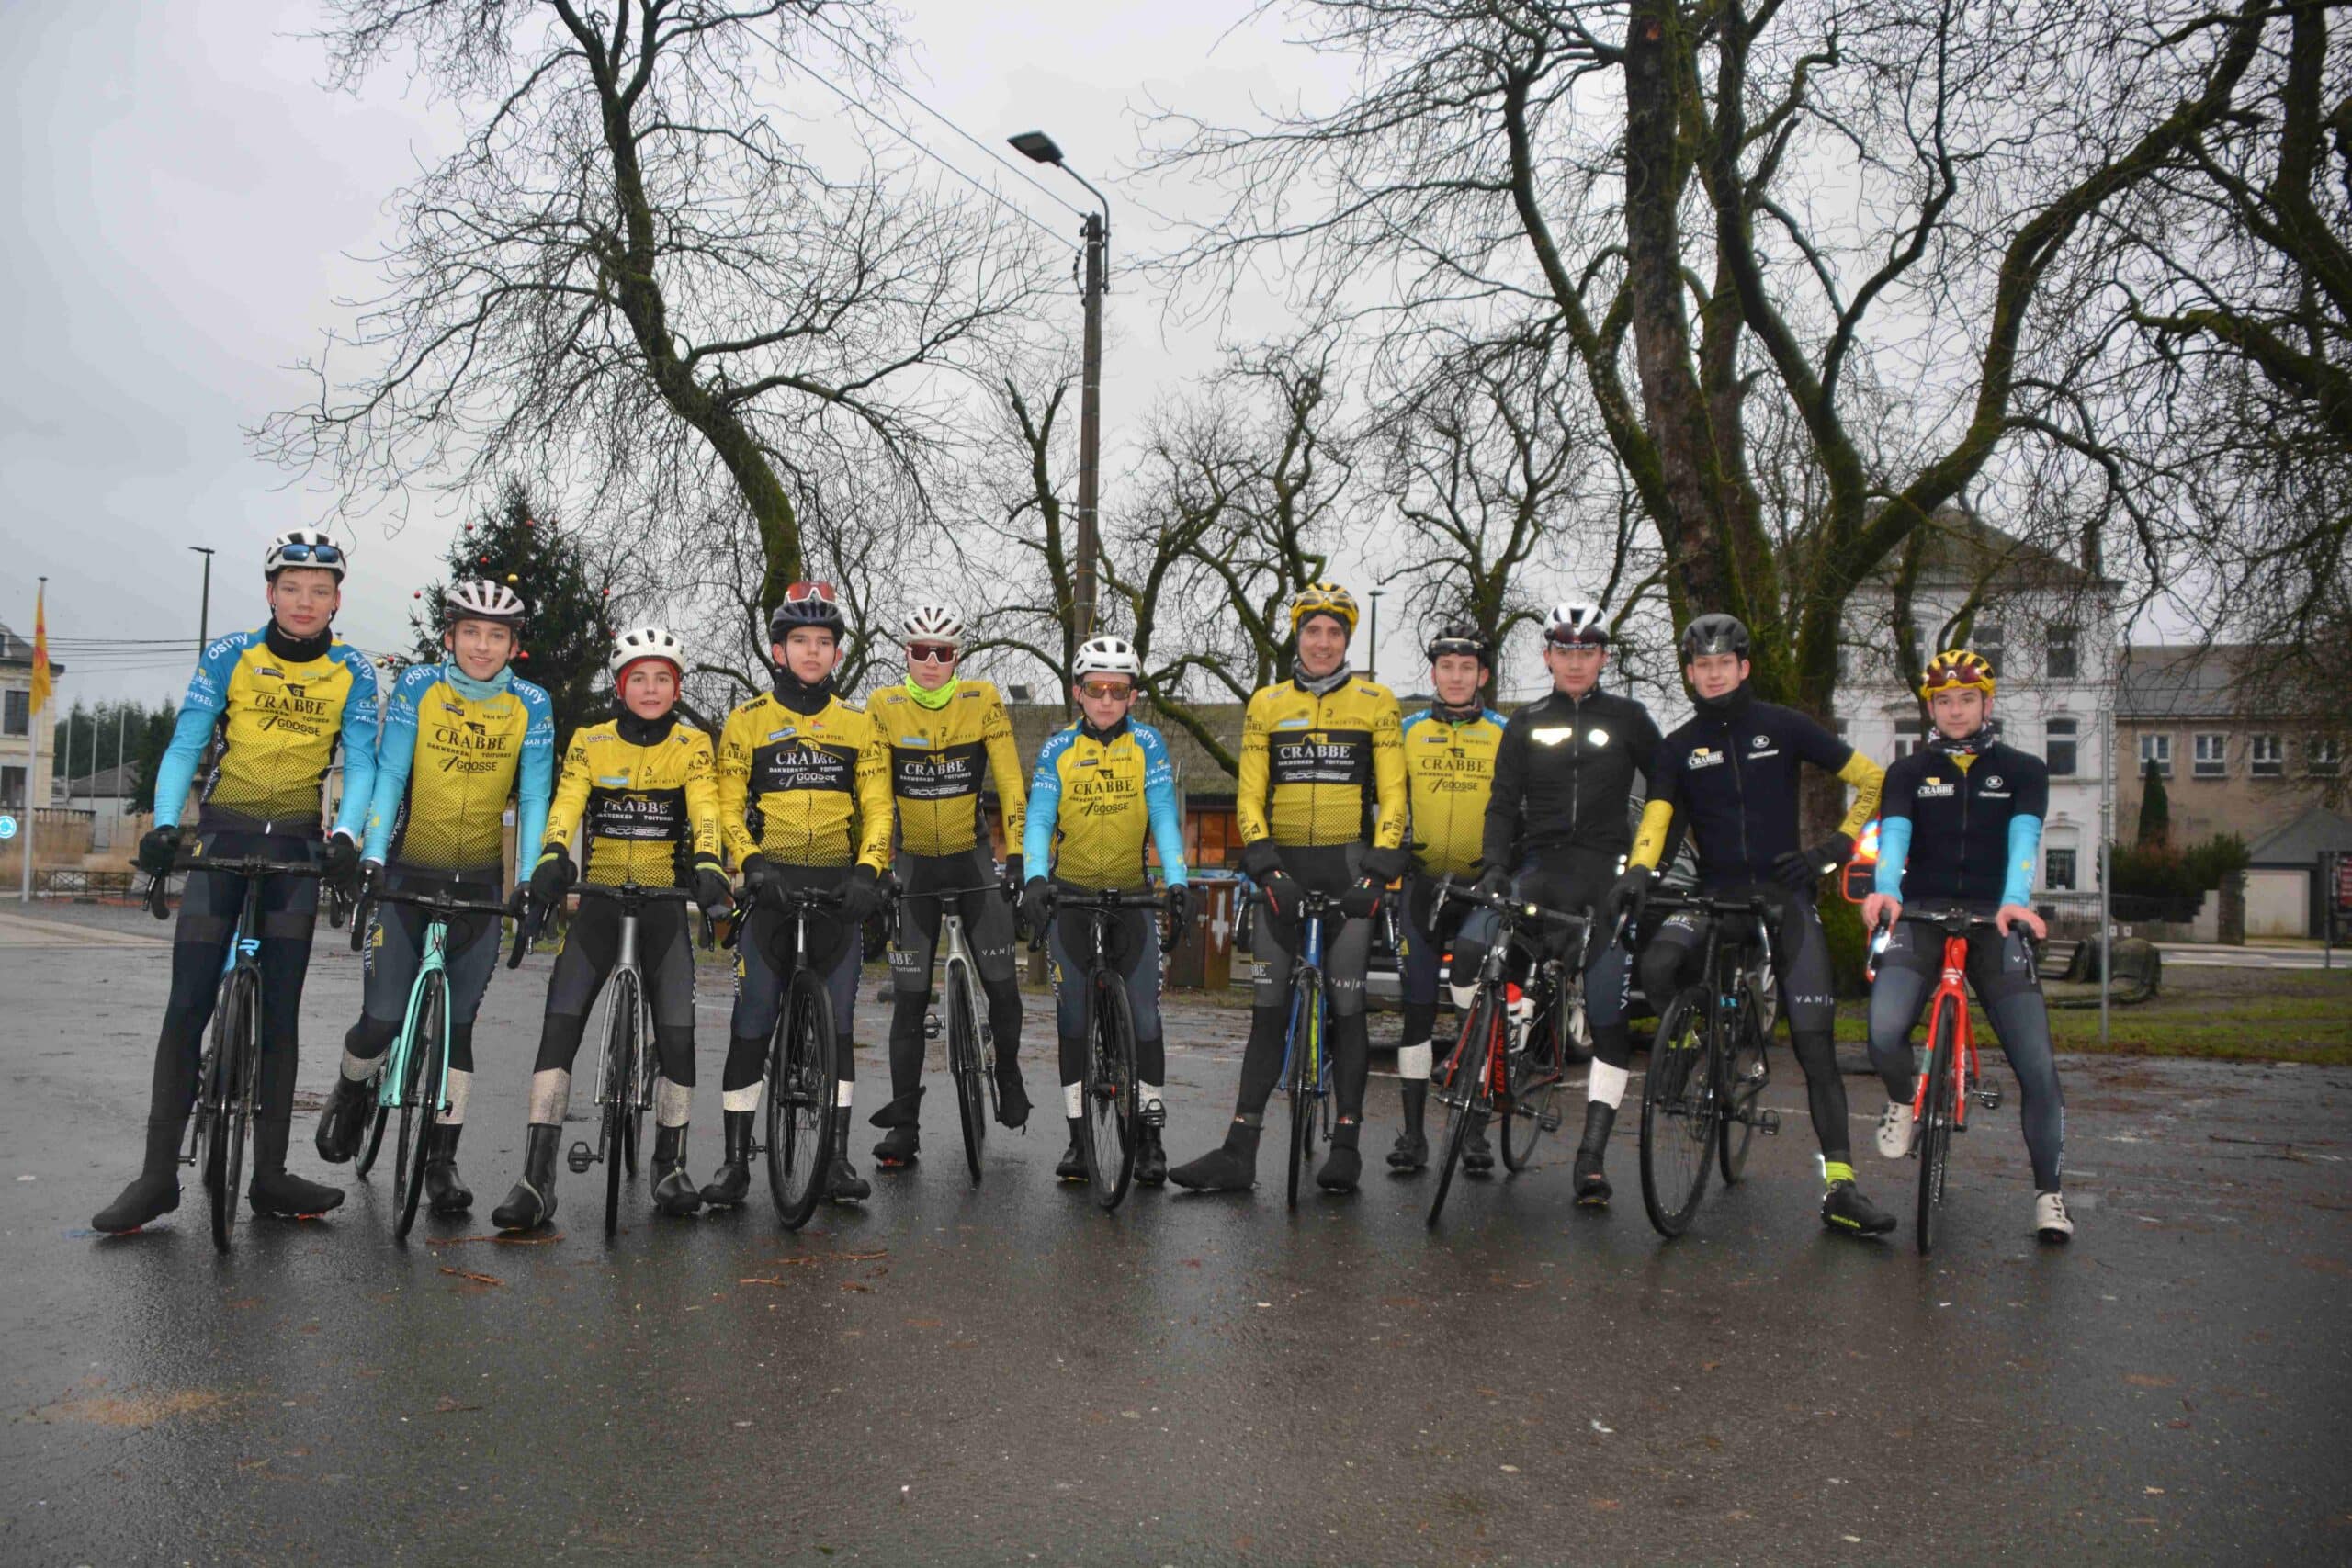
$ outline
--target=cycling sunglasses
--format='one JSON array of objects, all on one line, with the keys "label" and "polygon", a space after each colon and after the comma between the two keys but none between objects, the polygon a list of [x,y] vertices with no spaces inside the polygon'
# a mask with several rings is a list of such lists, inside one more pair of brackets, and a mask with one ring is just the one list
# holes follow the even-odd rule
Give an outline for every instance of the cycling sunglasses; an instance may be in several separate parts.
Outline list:
[{"label": "cycling sunglasses", "polygon": [[290,563],[311,563],[326,566],[345,564],[344,552],[336,546],[323,544],[290,543],[278,547],[275,557],[281,565]]},{"label": "cycling sunglasses", "polygon": [[1099,700],[1123,698],[1130,694],[1134,689],[1131,684],[1102,682],[1089,682],[1081,684],[1080,690],[1084,697]]},{"label": "cycling sunglasses", "polygon": [[933,663],[947,663],[955,660],[958,650],[952,647],[930,644],[910,645],[908,650],[910,660]]}]

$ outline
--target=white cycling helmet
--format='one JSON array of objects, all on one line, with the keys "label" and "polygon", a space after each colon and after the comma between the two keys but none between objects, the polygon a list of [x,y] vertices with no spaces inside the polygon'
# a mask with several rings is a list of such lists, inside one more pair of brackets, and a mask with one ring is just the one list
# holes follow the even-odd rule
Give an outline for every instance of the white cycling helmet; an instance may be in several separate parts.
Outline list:
[{"label": "white cycling helmet", "polygon": [[665,628],[649,626],[625,631],[615,638],[609,661],[609,668],[615,682],[618,682],[626,667],[640,659],[654,658],[663,660],[671,663],[682,681],[685,673],[685,650],[683,643]]},{"label": "white cycling helmet", "polygon": [[909,614],[902,625],[902,641],[907,644],[937,644],[961,650],[967,627],[962,618],[951,607],[934,604],[919,604]]},{"label": "white cycling helmet", "polygon": [[340,582],[345,575],[348,552],[341,543],[324,531],[297,528],[284,532],[273,539],[266,551],[265,574],[274,578],[277,571],[287,567],[310,568],[330,570]]},{"label": "white cycling helmet", "polygon": [[1132,644],[1118,637],[1103,636],[1088,640],[1079,648],[1073,664],[1073,680],[1081,681],[1092,673],[1118,673],[1138,682],[1142,672],[1139,656]]},{"label": "white cycling helmet", "polygon": [[523,600],[504,584],[484,580],[458,581],[447,590],[445,596],[445,618],[451,626],[461,620],[482,620],[517,626],[526,614]]},{"label": "white cycling helmet", "polygon": [[1606,646],[1610,640],[1605,616],[1600,606],[1589,602],[1573,601],[1555,605],[1547,615],[1544,634],[1547,643],[1556,646]]}]

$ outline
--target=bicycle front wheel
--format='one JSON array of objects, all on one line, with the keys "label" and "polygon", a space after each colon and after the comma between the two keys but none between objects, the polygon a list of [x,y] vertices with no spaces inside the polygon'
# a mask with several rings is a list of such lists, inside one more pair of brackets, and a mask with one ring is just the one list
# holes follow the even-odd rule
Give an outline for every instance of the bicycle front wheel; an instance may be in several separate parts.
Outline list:
[{"label": "bicycle front wheel", "polygon": [[1081,1145],[1094,1197],[1105,1211],[1115,1210],[1129,1190],[1134,1163],[1136,1092],[1134,1027],[1125,987],[1115,975],[1099,970],[1093,977],[1084,1089]]},{"label": "bicycle front wheel", "polygon": [[[436,971],[428,976],[420,999],[415,1030],[408,1057],[408,1081],[403,1091],[400,1186],[401,1202],[395,1227],[395,1239],[404,1241],[412,1229],[423,1188],[426,1152],[439,1120],[447,1047],[447,994],[446,976]],[[417,1122],[417,1142],[413,1151],[408,1145],[411,1112]]]},{"label": "bicycle front wheel", "polygon": [[834,1108],[839,1098],[831,998],[806,967],[795,971],[787,988],[786,1007],[771,1040],[763,1091],[765,1154],[771,1192],[784,1228],[797,1230],[807,1224],[823,1193],[832,1149]]},{"label": "bicycle front wheel", "polygon": [[[363,1150],[355,1165],[355,1175],[363,1179],[369,1174],[379,1152],[389,1124],[390,1111],[379,1102],[369,1125],[369,1131]],[[375,1080],[370,1080],[370,1097],[379,1096],[380,1085]]]},{"label": "bicycle front wheel", "polygon": [[1296,1208],[1302,1168],[1312,1146],[1323,1047],[1320,978],[1311,970],[1299,975],[1296,986],[1293,1032],[1290,1043],[1288,1092],[1290,1122],[1286,1153],[1286,1203],[1293,1209]]},{"label": "bicycle front wheel", "polygon": [[641,1010],[637,972],[625,966],[615,971],[599,1074],[601,1122],[599,1153],[605,1168],[605,1233],[608,1238],[616,1235],[625,1169],[633,1170],[634,1154],[629,1146],[644,1045],[640,1036]]},{"label": "bicycle front wheel", "polygon": [[1709,999],[1704,988],[1691,987],[1671,999],[1652,1041],[1645,1077],[1640,1133],[1640,1164],[1645,1205],[1653,1226],[1663,1235],[1676,1237],[1685,1233],[1704,1192],[1715,1152],[1717,1102],[1709,1023]]},{"label": "bicycle front wheel", "polygon": [[1942,1197],[1955,1110],[1953,1077],[1956,1026],[1955,1014],[1960,1004],[1939,1001],[1932,1012],[1925,1117],[1918,1128],[1915,1145],[1920,1160],[1917,1197],[1916,1232],[1917,1251],[1924,1257],[1932,1250],[1934,1215]]},{"label": "bicycle front wheel", "polygon": [[655,1102],[660,1063],[642,1000],[642,981],[639,980],[639,1000],[631,1028],[636,1043],[636,1066],[631,1081],[634,1090],[624,1123],[627,1174],[632,1180],[639,1172],[644,1146],[644,1128],[647,1112]]},{"label": "bicycle front wheel", "polygon": [[1724,1098],[1718,1141],[1720,1172],[1727,1186],[1740,1180],[1753,1136],[1758,1104],[1768,1078],[1764,1011],[1759,999],[1743,988],[1742,1000],[1735,1023],[1735,1032],[1724,1058]]},{"label": "bicycle front wheel", "polygon": [[1555,997],[1538,1013],[1520,1048],[1507,1057],[1507,1095],[1499,1112],[1501,1154],[1506,1168],[1514,1174],[1529,1168],[1534,1148],[1544,1133],[1556,1129],[1560,1118],[1553,1107],[1563,1082],[1568,1038],[1566,1001]]},{"label": "bicycle front wheel", "polygon": [[1469,1140],[1483,1125],[1488,1107],[1484,1084],[1497,1031],[1507,1026],[1501,1002],[1494,990],[1482,986],[1465,1019],[1457,1043],[1440,1077],[1431,1080],[1431,1089],[1446,1107],[1447,1122],[1437,1181],[1426,1224],[1434,1228]]},{"label": "bicycle front wheel", "polygon": [[945,990],[950,1074],[956,1096],[964,1146],[970,1180],[977,1186],[982,1179],[982,1158],[987,1131],[987,1092],[981,1069],[979,1032],[968,970],[959,962],[947,965]]}]

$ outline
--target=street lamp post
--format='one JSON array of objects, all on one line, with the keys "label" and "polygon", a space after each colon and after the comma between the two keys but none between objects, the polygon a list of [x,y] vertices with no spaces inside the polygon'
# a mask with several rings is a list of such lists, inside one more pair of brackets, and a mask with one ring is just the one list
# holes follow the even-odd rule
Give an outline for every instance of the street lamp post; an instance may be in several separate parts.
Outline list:
[{"label": "street lamp post", "polygon": [[1375,587],[1369,593],[1371,603],[1368,637],[1369,648],[1367,676],[1375,682],[1380,679],[1377,662],[1379,604],[1385,591]]},{"label": "street lamp post", "polygon": [[1102,210],[1085,215],[1082,230],[1084,319],[1081,382],[1081,411],[1077,557],[1074,572],[1074,615],[1079,640],[1093,636],[1097,618],[1099,540],[1098,523],[1102,301],[1107,287],[1108,201],[1100,191],[1067,164],[1061,148],[1043,130],[1032,130],[1009,137],[1010,145],[1033,161],[1059,167],[1092,196]]},{"label": "street lamp post", "polygon": [[207,547],[190,546],[188,549],[204,557],[199,621],[198,657],[209,642],[209,603],[210,569],[215,549]]}]

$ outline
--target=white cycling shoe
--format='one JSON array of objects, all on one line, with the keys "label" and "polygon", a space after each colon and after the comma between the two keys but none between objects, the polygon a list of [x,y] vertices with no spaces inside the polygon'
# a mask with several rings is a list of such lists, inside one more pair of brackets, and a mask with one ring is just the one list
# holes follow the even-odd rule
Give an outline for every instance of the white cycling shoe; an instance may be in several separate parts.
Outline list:
[{"label": "white cycling shoe", "polygon": [[2075,1230],[2062,1192],[2037,1192],[2035,1200],[2035,1230],[2039,1240],[2048,1244],[2065,1244],[2071,1240]]},{"label": "white cycling shoe", "polygon": [[1882,1156],[1892,1160],[1905,1158],[1911,1153],[1915,1116],[1913,1106],[1909,1101],[1889,1101],[1882,1113],[1876,1131],[1876,1147]]}]

